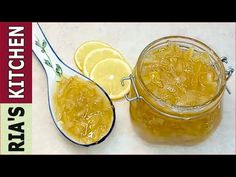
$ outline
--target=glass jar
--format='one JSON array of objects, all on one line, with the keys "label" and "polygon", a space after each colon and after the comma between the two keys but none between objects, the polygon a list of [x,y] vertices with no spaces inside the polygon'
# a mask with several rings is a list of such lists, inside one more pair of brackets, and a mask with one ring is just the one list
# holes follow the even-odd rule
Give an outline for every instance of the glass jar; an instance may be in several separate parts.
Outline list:
[{"label": "glass jar", "polygon": [[[222,59],[209,47],[205,44],[195,39],[182,36],[167,36],[150,43],[142,52],[139,57],[133,72],[130,76],[122,79],[122,85],[126,79],[131,81],[131,86],[129,95],[126,95],[126,99],[130,102],[130,111],[131,119],[136,131],[146,140],[153,143],[169,144],[190,145],[200,143],[212,134],[220,123],[222,116],[222,100],[227,80],[233,72],[232,68],[226,71],[222,61],[226,61],[226,58]],[[170,42],[174,42],[182,49],[186,49],[191,48],[195,51],[204,52],[208,52],[210,60],[218,76],[217,88],[217,94],[210,100],[202,105],[190,106],[171,105],[154,95],[146,86],[141,76],[142,66],[146,55],[149,51],[158,49],[162,46],[166,45]]]}]

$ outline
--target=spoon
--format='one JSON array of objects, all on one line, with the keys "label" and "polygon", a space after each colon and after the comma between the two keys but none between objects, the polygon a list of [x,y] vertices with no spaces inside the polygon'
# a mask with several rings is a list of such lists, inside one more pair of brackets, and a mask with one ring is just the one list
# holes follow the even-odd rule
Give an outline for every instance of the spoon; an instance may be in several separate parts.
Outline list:
[{"label": "spoon", "polygon": [[[81,73],[77,71],[74,70],[64,63],[57,55],[49,43],[39,24],[37,23],[33,23],[32,48],[33,52],[40,62],[42,66],[43,67],[47,77],[48,99],[49,108],[53,121],[57,128],[62,134],[65,137],[70,141],[78,145],[87,146],[98,144],[105,140],[108,135],[109,135],[113,128],[115,123],[115,109],[113,104],[107,93],[104,91],[105,90],[89,78],[85,76]],[[68,135],[63,129],[60,125],[56,118],[56,117],[52,102],[53,96],[53,89],[55,85],[58,80],[62,75],[63,74],[64,74],[68,76],[77,76],[82,79],[88,82],[92,82],[96,84],[96,85],[109,101],[111,105],[111,108],[113,112],[113,117],[112,124],[108,132],[97,142],[96,142],[89,144],[82,144],[77,141]]]}]

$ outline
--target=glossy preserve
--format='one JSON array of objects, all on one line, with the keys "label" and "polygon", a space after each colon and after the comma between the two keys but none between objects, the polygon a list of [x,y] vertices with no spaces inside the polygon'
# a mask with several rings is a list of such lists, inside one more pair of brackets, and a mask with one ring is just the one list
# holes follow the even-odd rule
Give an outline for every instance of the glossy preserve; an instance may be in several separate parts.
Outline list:
[{"label": "glossy preserve", "polygon": [[101,90],[92,82],[86,81],[82,79],[77,76],[68,77],[62,76],[61,81],[57,82],[53,97],[53,100],[56,116],[63,130],[71,137],[81,144],[89,144],[98,142],[101,139],[108,133],[112,125],[113,117],[113,113],[110,102]]},{"label": "glossy preserve", "polygon": [[[147,140],[153,142],[169,144],[184,144],[188,145],[198,143],[205,139],[215,130],[221,119],[221,99],[223,92],[218,95],[224,82],[219,76],[219,71],[216,66],[216,61],[213,61],[208,53],[204,51],[198,51],[191,47],[184,47],[174,42],[169,42],[164,45],[157,47],[151,48],[144,53],[140,58],[141,62],[137,64],[134,72],[135,80],[135,84],[139,93],[143,98],[130,103],[130,111],[132,120],[138,132]],[[131,89],[130,96],[135,97],[135,91]]]}]

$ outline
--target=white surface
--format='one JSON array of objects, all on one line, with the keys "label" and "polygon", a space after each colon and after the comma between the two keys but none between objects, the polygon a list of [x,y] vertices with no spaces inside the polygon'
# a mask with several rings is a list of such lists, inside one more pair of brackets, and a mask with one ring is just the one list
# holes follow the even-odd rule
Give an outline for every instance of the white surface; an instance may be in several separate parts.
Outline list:
[{"label": "white surface", "polygon": [[[140,138],[134,131],[131,124],[128,109],[130,104],[125,100],[115,101],[114,104],[116,109],[117,119],[115,126],[110,136],[101,144],[87,148],[74,145],[64,138],[57,130],[50,116],[47,101],[47,93],[46,78],[43,69],[37,60],[33,55],[33,126],[32,130],[33,134],[33,153],[58,154],[128,154],[132,153],[151,154],[220,154],[224,153],[229,154],[235,153],[235,75],[232,76],[227,85],[232,90],[232,96],[225,93],[223,107],[223,119],[220,125],[214,134],[204,142],[198,145],[188,147],[178,146],[157,145],[149,144]],[[235,24],[231,23],[138,23],[40,23],[51,44],[59,56],[72,68],[77,69],[73,60],[74,53],[79,45],[88,40],[101,40],[111,45],[122,53],[129,61],[133,68],[139,55],[146,45],[158,38],[168,35],[183,35],[192,37],[200,40],[204,42],[214,49],[220,56],[227,56],[230,61],[229,63],[235,67]]]}]

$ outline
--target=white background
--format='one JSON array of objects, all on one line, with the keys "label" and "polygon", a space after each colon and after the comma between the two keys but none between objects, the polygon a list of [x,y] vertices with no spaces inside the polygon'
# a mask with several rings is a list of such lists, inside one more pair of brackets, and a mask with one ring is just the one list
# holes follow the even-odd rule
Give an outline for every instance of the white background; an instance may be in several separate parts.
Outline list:
[{"label": "white background", "polygon": [[[103,143],[88,148],[74,145],[64,138],[57,130],[50,116],[47,100],[47,90],[45,73],[35,56],[33,56],[33,116],[32,121],[33,125],[32,129],[33,139],[33,153],[39,154],[43,153],[48,154],[115,154],[204,154],[220,154],[224,153],[229,154],[235,153],[235,76],[233,75],[227,84],[233,95],[229,95],[225,91],[223,107],[223,119],[220,125],[214,134],[201,144],[193,146],[173,146],[149,144],[140,138],[134,131],[130,120],[128,108],[130,104],[124,99],[114,102],[117,118],[115,126],[109,137]],[[235,67],[235,24],[231,23],[40,23],[41,26],[51,44],[59,56],[72,68],[77,69],[73,59],[73,56],[78,46],[82,43],[88,40],[101,40],[111,45],[122,53],[127,59],[133,68],[139,55],[146,45],[155,40],[161,37],[169,35],[182,35],[192,37],[201,40],[215,50],[221,56],[227,56],[230,61],[229,63]]]}]

